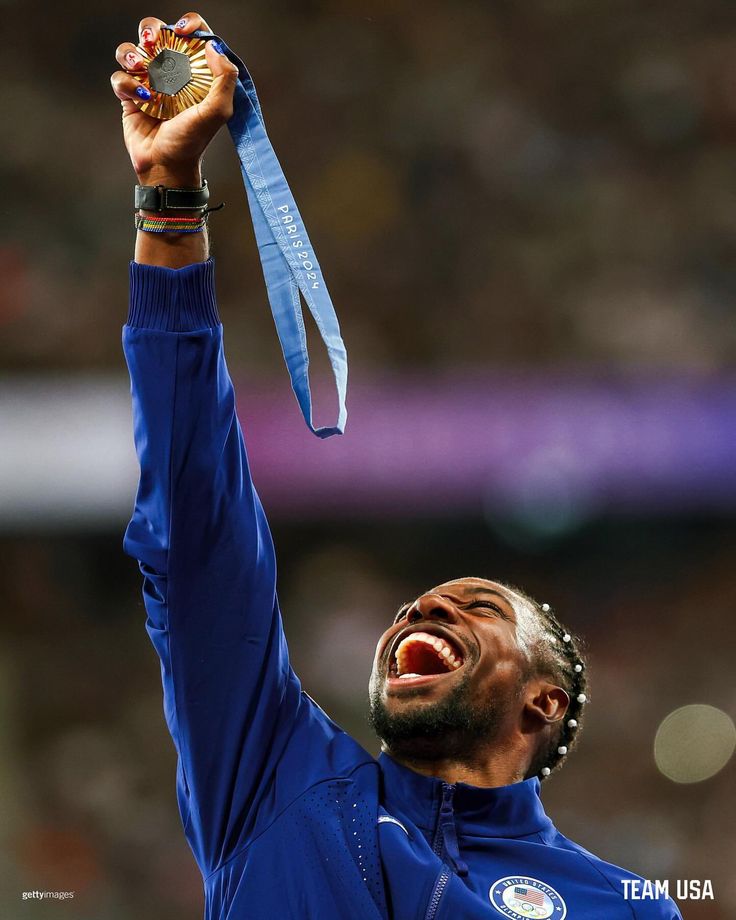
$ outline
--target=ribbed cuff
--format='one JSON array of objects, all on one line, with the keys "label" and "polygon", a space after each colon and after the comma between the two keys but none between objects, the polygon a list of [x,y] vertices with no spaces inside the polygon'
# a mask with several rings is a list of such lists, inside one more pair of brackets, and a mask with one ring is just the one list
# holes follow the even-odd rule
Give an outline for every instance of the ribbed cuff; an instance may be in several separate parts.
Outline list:
[{"label": "ribbed cuff", "polygon": [[130,262],[130,293],[128,326],[171,332],[187,332],[216,327],[220,322],[217,308],[214,284],[214,260],[210,257],[206,262],[192,264],[176,269],[140,264],[134,261]]}]

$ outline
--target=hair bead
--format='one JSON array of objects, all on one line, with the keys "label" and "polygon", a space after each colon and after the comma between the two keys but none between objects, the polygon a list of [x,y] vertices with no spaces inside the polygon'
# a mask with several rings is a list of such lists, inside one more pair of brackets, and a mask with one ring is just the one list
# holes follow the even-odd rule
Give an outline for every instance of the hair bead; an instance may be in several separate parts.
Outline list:
[{"label": "hair bead", "polygon": [[[560,622],[549,603],[540,603],[520,592],[537,613],[539,632],[548,644],[548,650],[540,649],[539,661],[556,670],[571,702],[571,713],[580,717],[564,719],[553,745],[539,751],[540,759],[536,761],[536,775],[542,779],[549,777],[575,745],[582,724],[583,714],[582,704],[587,702],[587,667],[582,658],[582,649],[578,647],[578,641]],[[549,766],[542,766],[546,759]]]}]

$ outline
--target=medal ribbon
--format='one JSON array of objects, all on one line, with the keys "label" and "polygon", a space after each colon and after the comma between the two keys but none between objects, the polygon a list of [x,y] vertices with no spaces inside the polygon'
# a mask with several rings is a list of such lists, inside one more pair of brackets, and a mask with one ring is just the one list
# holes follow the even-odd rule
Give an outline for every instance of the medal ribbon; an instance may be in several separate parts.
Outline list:
[{"label": "medal ribbon", "polygon": [[[238,68],[238,80],[234,93],[234,112],[227,124],[239,157],[270,305],[292,386],[306,423],[312,432],[321,438],[344,433],[346,419],[347,357],[336,314],[314,250],[282,169],[267,135],[260,105],[252,78],[243,63],[217,35],[197,30],[193,35],[199,39],[217,39],[228,57]],[[338,395],[338,417],[335,426],[315,428],[313,423],[312,404],[308,370],[309,357],[300,293],[313,317],[328,353]]]}]

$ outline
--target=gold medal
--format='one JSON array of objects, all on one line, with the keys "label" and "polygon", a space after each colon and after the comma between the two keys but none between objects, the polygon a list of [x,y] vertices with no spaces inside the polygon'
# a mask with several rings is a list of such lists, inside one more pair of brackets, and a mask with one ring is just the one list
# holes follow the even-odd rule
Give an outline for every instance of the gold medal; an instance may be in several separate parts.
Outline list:
[{"label": "gold medal", "polygon": [[162,27],[156,42],[150,49],[143,45],[138,45],[136,49],[146,67],[146,75],[131,74],[151,92],[151,99],[138,106],[141,111],[160,120],[170,119],[190,107],[200,102],[206,97],[214,78],[206,61],[204,40],[176,35],[173,30]]}]

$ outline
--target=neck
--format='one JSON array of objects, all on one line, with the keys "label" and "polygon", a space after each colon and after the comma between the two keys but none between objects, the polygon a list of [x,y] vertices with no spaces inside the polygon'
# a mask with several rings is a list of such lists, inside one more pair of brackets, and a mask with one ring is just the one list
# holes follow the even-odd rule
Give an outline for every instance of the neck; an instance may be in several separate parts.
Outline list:
[{"label": "neck", "polygon": [[443,756],[423,751],[399,751],[392,749],[384,743],[381,749],[399,763],[419,774],[437,778],[452,784],[459,782],[481,787],[493,787],[509,785],[524,780],[527,771],[529,759],[525,752],[519,751],[516,745],[496,741],[494,747],[460,756]]}]

